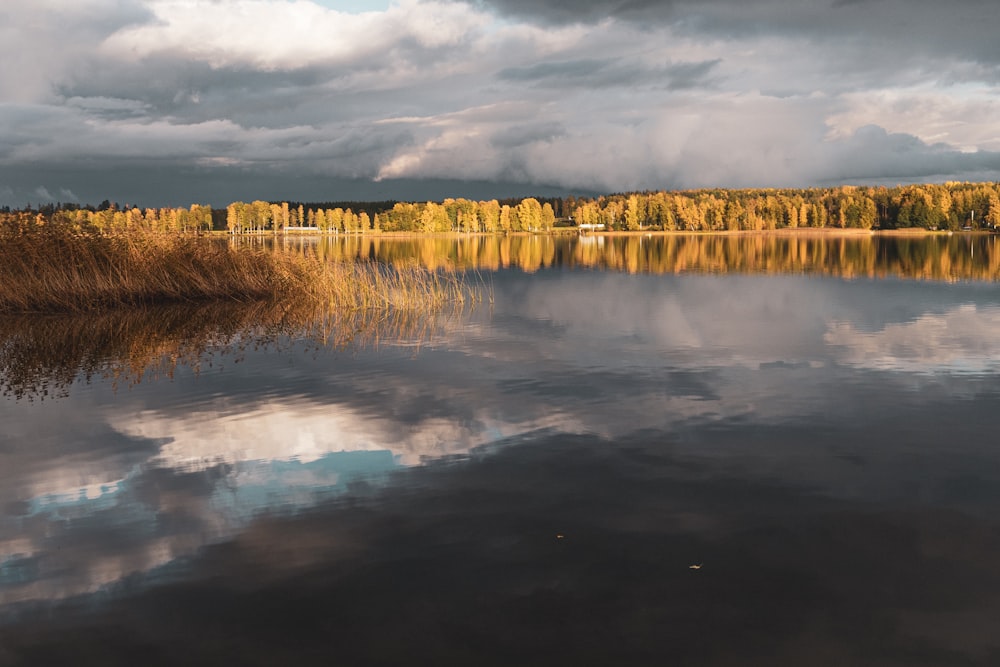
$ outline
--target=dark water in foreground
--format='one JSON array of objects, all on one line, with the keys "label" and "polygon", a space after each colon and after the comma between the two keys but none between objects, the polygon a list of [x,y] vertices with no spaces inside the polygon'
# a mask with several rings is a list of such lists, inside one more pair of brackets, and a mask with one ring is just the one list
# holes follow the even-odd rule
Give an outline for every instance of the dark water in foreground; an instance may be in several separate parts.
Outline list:
[{"label": "dark water in foreground", "polygon": [[901,271],[870,279],[844,270],[637,272],[569,268],[556,262],[528,273],[512,268],[486,272],[495,303],[426,323],[341,323],[336,331],[281,325],[264,313],[172,310],[101,319],[4,320],[0,325],[0,363],[7,392],[0,411],[0,664],[951,665],[1000,665],[1000,450],[1000,294],[997,283],[968,276],[928,281]]}]

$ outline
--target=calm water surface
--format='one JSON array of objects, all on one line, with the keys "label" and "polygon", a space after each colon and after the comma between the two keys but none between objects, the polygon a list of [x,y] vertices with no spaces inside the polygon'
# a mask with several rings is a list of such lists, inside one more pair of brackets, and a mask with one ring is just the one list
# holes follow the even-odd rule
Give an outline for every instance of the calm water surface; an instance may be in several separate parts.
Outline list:
[{"label": "calm water surface", "polygon": [[920,240],[675,237],[500,241],[322,242],[328,254],[473,270],[492,287],[493,303],[424,321],[304,323],[237,309],[182,309],[70,319],[13,318],[0,322],[0,590],[0,664],[369,664],[1000,665],[1000,412],[1000,299],[994,238],[954,236]]}]

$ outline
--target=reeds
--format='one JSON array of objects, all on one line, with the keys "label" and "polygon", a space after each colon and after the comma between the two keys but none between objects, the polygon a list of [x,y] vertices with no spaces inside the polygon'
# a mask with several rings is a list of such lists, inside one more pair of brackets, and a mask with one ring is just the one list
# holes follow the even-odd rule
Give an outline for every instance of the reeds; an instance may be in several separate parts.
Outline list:
[{"label": "reeds", "polygon": [[51,223],[0,227],[0,313],[90,312],[108,307],[137,306],[160,303],[226,300],[246,303],[260,301],[292,302],[305,300],[329,308],[348,310],[396,308],[433,310],[446,304],[478,299],[478,291],[457,278],[414,267],[399,269],[370,264],[328,262],[305,250],[233,248],[222,241],[196,237],[135,232],[112,234]]},{"label": "reeds", "polygon": [[480,289],[453,274],[443,274],[412,265],[399,268],[376,264],[325,261],[310,249],[267,249],[230,246],[225,240],[148,233],[110,234],[63,225],[30,223],[0,227],[0,394],[23,398],[62,395],[77,379],[100,375],[129,385],[151,375],[171,374],[177,363],[197,367],[205,357],[221,350],[304,338],[324,347],[371,345],[386,340],[420,342],[466,305],[481,300]]}]

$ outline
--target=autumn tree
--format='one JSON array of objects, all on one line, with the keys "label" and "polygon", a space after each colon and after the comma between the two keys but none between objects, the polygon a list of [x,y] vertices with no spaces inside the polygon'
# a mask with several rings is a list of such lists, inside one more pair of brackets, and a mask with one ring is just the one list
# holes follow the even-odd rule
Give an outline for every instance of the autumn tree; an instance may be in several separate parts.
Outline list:
[{"label": "autumn tree", "polygon": [[525,198],[516,206],[516,213],[519,220],[521,230],[526,231],[537,231],[541,228],[542,218],[542,207],[536,198]]},{"label": "autumn tree", "polygon": [[542,231],[549,231],[554,227],[555,221],[555,214],[552,206],[548,201],[542,206],[540,226]]},{"label": "autumn tree", "polygon": [[496,199],[479,203],[478,209],[478,218],[481,226],[481,230],[490,233],[496,233],[500,228],[500,219],[501,207]]}]

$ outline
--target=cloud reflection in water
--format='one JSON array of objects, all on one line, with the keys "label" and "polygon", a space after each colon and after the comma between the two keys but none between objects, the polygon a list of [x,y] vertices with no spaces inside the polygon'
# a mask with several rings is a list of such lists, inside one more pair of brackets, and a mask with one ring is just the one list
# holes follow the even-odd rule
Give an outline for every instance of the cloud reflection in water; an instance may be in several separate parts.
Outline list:
[{"label": "cloud reflection in water", "polygon": [[[254,350],[197,374],[182,365],[168,382],[146,382],[115,393],[104,383],[75,387],[61,402],[3,403],[0,415],[21,435],[2,439],[0,595],[5,603],[58,598],[116,586],[127,593],[129,576],[183,566],[172,583],[110,601],[93,618],[102,628],[120,624],[180,660],[185,650],[168,640],[208,626],[218,647],[194,638],[191,651],[309,661],[308,649],[326,632],[347,662],[377,653],[388,662],[415,648],[448,664],[477,654],[476,646],[549,658],[609,657],[608,646],[620,646],[623,665],[664,653],[728,665],[727,651],[799,665],[813,645],[855,662],[887,649],[900,665],[914,640],[941,664],[993,655],[999,648],[986,638],[964,639],[958,618],[999,619],[1000,572],[996,570],[1000,468],[989,436],[1000,386],[990,361],[1000,329],[998,298],[981,286],[763,276],[667,276],[542,272],[495,276],[496,307],[450,322],[416,352],[385,337],[378,348],[335,350],[298,345]],[[23,626],[17,655],[45,658],[44,638],[60,626]],[[101,648],[70,621],[62,645],[120,656],[124,643]],[[560,645],[539,644],[538,627]],[[263,622],[274,634],[246,635]],[[70,437],[86,423],[88,437]]]}]

